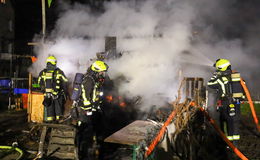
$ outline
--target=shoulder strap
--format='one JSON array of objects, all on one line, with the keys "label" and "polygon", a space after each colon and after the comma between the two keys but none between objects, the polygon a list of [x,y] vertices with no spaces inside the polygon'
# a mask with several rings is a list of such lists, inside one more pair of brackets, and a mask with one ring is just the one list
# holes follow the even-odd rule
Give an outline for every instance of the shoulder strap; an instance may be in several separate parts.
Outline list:
[{"label": "shoulder strap", "polygon": [[83,82],[87,79],[85,78],[90,78],[93,82],[94,84],[95,82],[95,80],[92,75],[86,74],[84,74],[83,81],[81,82]]},{"label": "shoulder strap", "polygon": [[53,78],[55,82],[56,80],[57,74],[58,74],[60,69],[59,68],[55,68],[53,72]]},{"label": "shoulder strap", "polygon": [[47,71],[46,67],[45,70],[44,68],[42,72],[44,73],[48,72]]}]

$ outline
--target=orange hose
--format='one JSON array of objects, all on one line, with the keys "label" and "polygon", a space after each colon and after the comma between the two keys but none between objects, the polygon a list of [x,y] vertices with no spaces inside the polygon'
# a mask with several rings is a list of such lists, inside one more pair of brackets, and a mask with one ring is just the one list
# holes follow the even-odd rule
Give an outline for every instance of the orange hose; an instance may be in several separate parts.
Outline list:
[{"label": "orange hose", "polygon": [[[216,124],[215,122],[204,109],[205,108],[199,107],[202,112],[203,112],[206,117],[223,139],[234,152],[235,154],[243,160],[248,160],[248,158],[243,155],[227,138],[225,135]],[[166,128],[170,123],[176,114],[176,111],[172,111],[172,113],[171,113],[166,121],[159,132],[155,138],[152,142],[147,149],[145,153],[145,158],[147,158],[152,152],[161,139],[165,132]],[[192,106],[190,105],[194,106],[192,102],[188,105]]]},{"label": "orange hose", "polygon": [[166,130],[166,128],[170,123],[176,114],[176,111],[172,111],[172,112],[169,116],[168,118],[160,130],[156,137],[149,146],[145,153],[145,157],[147,157],[151,154],[155,147],[159,142],[164,134]]},{"label": "orange hose", "polygon": [[205,110],[204,108],[200,107],[200,109],[204,114],[208,120],[213,126],[218,133],[219,133],[222,138],[234,152],[235,154],[243,160],[248,160],[248,158],[243,155],[233,144],[229,141],[225,135],[216,124],[215,122],[209,115]]},{"label": "orange hose", "polygon": [[245,83],[244,84],[244,80],[241,78],[240,82],[244,90],[250,106],[252,115],[255,123],[256,127],[260,133],[260,127],[258,123],[259,122],[257,117],[256,114],[254,107],[254,105],[250,95],[250,93]]}]

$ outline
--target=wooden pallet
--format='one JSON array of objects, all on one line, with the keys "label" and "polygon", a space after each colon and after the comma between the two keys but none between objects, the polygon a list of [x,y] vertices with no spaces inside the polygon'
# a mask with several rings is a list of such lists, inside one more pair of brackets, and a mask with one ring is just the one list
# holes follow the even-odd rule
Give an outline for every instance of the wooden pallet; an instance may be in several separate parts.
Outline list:
[{"label": "wooden pallet", "polygon": [[[40,124],[43,125],[41,137],[39,145],[39,150],[37,151],[43,155],[40,157],[49,157],[47,158],[53,157],[61,159],[70,159],[77,160],[78,158],[77,151],[77,147],[75,146],[76,128],[73,127],[69,125],[59,124]],[[47,153],[45,155],[45,148],[47,149]]]}]

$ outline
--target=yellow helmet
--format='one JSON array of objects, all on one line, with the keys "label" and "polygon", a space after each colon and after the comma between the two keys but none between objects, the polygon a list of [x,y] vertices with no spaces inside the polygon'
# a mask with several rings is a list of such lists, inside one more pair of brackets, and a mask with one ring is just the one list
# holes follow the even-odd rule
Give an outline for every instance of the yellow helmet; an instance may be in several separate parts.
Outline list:
[{"label": "yellow helmet", "polygon": [[91,70],[96,71],[94,72],[98,72],[107,71],[108,67],[108,65],[102,61],[98,61],[100,60],[96,61],[91,65]]},{"label": "yellow helmet", "polygon": [[214,68],[215,66],[217,70],[222,71],[226,71],[227,70],[229,66],[231,66],[230,62],[226,59],[217,59],[215,65],[214,63]]},{"label": "yellow helmet", "polygon": [[54,65],[56,65],[57,61],[56,57],[52,56],[49,56],[46,61],[47,64],[48,62]]}]

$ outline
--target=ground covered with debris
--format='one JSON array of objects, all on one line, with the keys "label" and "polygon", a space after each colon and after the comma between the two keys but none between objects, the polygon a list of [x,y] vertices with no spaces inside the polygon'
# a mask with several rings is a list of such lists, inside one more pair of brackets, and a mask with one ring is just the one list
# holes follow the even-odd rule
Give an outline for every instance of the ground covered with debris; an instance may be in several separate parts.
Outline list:
[{"label": "ground covered with debris", "polygon": [[[25,109],[20,111],[2,111],[0,115],[0,141],[0,145],[4,145],[11,146],[14,142],[18,142],[18,147],[23,150],[24,154],[24,159],[34,159],[37,153],[38,148],[39,136],[40,134],[38,129],[32,128],[32,124],[27,123],[27,114]],[[193,126],[193,128],[197,128],[190,131],[186,130],[182,131],[183,133],[179,134],[179,138],[185,137],[189,134],[200,135],[206,135],[201,137],[205,139],[190,136],[188,140],[186,138],[182,141],[176,141],[177,143],[173,145],[178,153],[187,153],[184,148],[187,148],[191,144],[195,145],[197,149],[192,151],[196,153],[197,157],[192,157],[192,159],[210,159],[215,160],[239,159],[230,149],[226,148],[226,144],[222,140],[214,131],[210,124],[206,124],[207,130],[197,129],[200,127],[205,127],[203,124],[197,123],[197,126]],[[238,145],[238,149],[250,160],[260,160],[260,154],[259,150],[260,146],[260,135],[256,129],[253,122],[252,116],[249,114],[245,115],[242,115],[241,122],[241,139]],[[102,143],[102,151],[104,155],[102,159],[115,159],[122,160],[126,157],[131,157],[132,152],[130,147],[123,147],[119,145],[115,144],[107,143]],[[191,155],[180,154],[176,156],[175,155],[175,159],[190,159]],[[130,123],[129,119],[133,119],[134,117],[129,118],[120,124],[117,129]],[[116,117],[111,119],[111,121],[106,122],[112,124],[112,123],[119,120],[116,119],[117,115],[109,114]],[[112,134],[113,130],[109,130],[107,134]],[[203,142],[203,144],[199,143]]]},{"label": "ground covered with debris", "polygon": [[[234,153],[230,147],[226,144],[215,130],[211,124],[205,119],[201,112],[197,112],[192,118],[185,129],[180,132],[176,138],[177,140],[173,143],[173,147],[177,157],[179,157],[175,159],[181,159],[181,160],[185,159],[208,160],[208,159],[213,160],[239,160],[240,158],[236,155]],[[260,134],[257,130],[254,123],[252,116],[250,114],[244,115],[244,113],[241,117],[241,121],[240,130],[241,139],[236,146],[248,159],[253,160],[260,160],[260,154],[259,150],[260,144]],[[218,122],[215,120],[216,124]]]},{"label": "ground covered with debris", "polygon": [[[260,134],[256,129],[253,119],[251,115],[245,115],[243,116],[242,116],[240,129],[241,131],[241,139],[238,145],[238,147],[242,153],[244,153],[247,158],[251,160],[260,160],[260,149],[259,151],[260,145]],[[258,112],[258,117],[259,119],[260,115]]]}]

